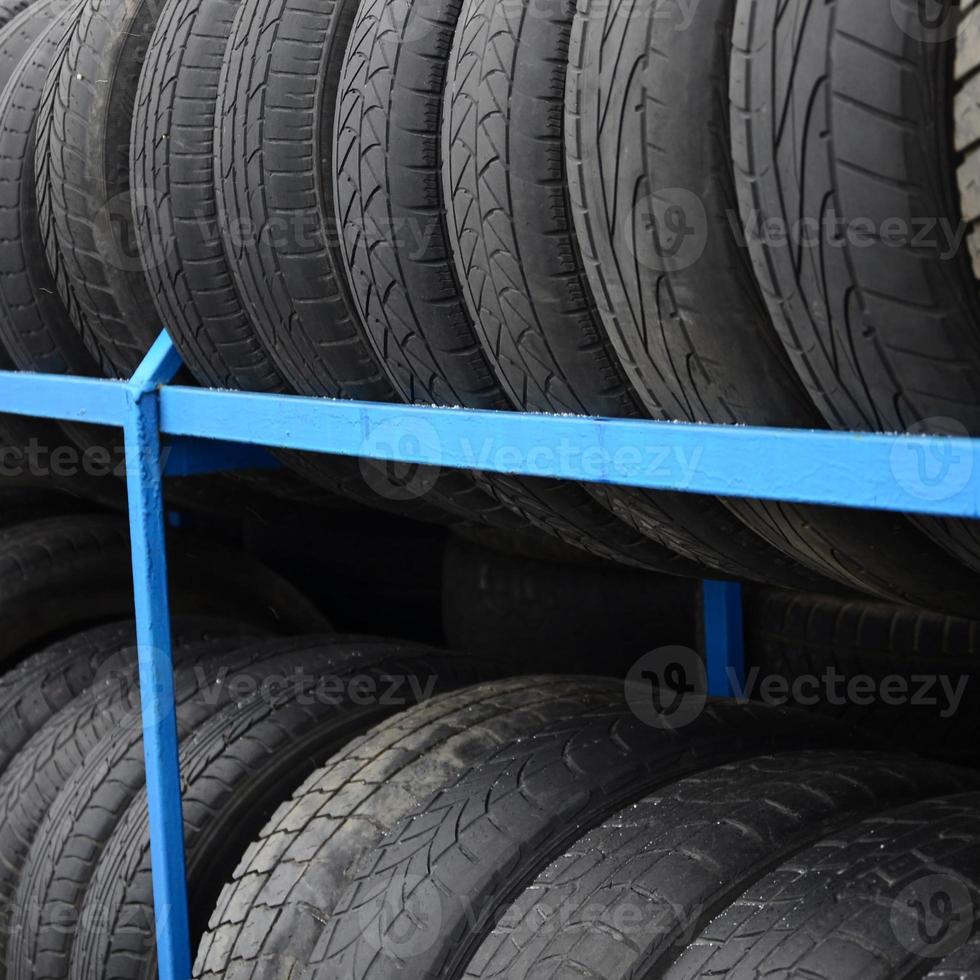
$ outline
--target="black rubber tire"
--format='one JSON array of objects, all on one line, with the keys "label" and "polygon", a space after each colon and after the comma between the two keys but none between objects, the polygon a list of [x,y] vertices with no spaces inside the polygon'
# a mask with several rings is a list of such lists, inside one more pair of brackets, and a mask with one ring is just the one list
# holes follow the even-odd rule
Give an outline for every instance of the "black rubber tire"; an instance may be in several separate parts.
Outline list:
[{"label": "black rubber tire", "polygon": [[[532,678],[478,687],[406,713],[352,745],[283,806],[236,872],[236,880],[225,892],[198,957],[195,975],[205,979],[287,974],[291,964],[302,963],[309,976],[359,977],[391,969],[390,955],[399,956],[400,976],[457,977],[507,892],[512,894],[585,828],[674,777],[779,746],[832,745],[841,733],[814,727],[806,716],[712,705],[684,731],[660,730],[639,721],[624,704],[621,682],[575,678]],[[444,930],[422,936],[411,926],[382,951],[373,897],[387,905],[386,924],[404,926],[396,895],[388,887],[387,871],[433,901],[454,894],[438,911]],[[422,865],[412,865],[404,848],[409,825],[416,827],[414,852]],[[462,902],[475,916],[464,940],[459,934]],[[430,947],[430,958],[413,956],[413,942]],[[451,963],[443,957],[451,933],[455,952]]]},{"label": "black rubber tire", "polygon": [[[739,0],[734,33],[731,88],[733,152],[742,222],[756,274],[776,328],[801,380],[829,426],[854,430],[980,433],[980,304],[966,248],[956,235],[962,224],[956,188],[952,104],[954,44],[925,28],[923,0],[895,0],[858,13],[852,5],[794,0],[778,11],[770,2]],[[980,529],[975,521],[917,519],[917,523],[949,552],[975,570],[980,569]],[[949,478],[951,496],[962,469],[952,468]],[[942,485],[920,489],[925,497],[946,491]],[[773,226],[791,230],[791,236],[770,233]]]},{"label": "black rubber tire", "polygon": [[[314,675],[272,699],[258,697],[247,703],[232,704],[195,731],[182,756],[182,770],[192,947],[199,943],[224,882],[230,878],[245,849],[282,802],[316,769],[354,738],[387,717],[437,693],[467,686],[495,673],[490,661],[481,672],[479,659],[391,645],[365,653],[362,647],[336,644],[325,661],[317,661],[315,674],[349,681],[345,695],[316,699]],[[146,797],[143,791],[130,806],[106,846],[84,900],[70,960],[69,977],[153,980],[157,976]],[[397,679],[399,691],[365,704],[351,687],[354,679],[384,692]]]},{"label": "black rubber tire", "polygon": [[[772,325],[736,227],[738,210],[729,136],[729,64],[736,0],[708,0],[691,8],[681,26],[679,13],[636,4],[614,9],[599,3],[579,3],[572,37],[566,127],[571,200],[563,202],[568,224],[575,218],[592,287],[604,324],[595,329],[607,338],[606,357],[622,364],[624,387],[633,394],[627,414],[670,420],[810,429],[825,426],[799,380]],[[727,500],[727,508],[774,547],[843,586],[896,601],[966,611],[976,584],[950,563],[948,554],[917,533],[902,516],[764,502]],[[481,292],[491,307],[513,264],[508,247],[524,256],[540,256],[544,250],[524,230],[536,188],[510,180],[507,194],[496,187],[508,169],[486,170],[502,141],[485,122],[475,143],[479,185],[471,173],[459,178],[463,205],[471,196],[486,213],[491,197],[510,201],[515,228],[508,241],[507,206],[500,207],[492,262],[482,250],[470,248],[477,285],[489,273],[491,281]],[[521,351],[522,323],[512,318],[500,330],[517,378],[532,373],[531,390],[547,390],[541,360]],[[696,237],[681,239],[679,255],[669,258],[665,208],[673,206]],[[543,33],[538,18],[529,18],[523,34],[515,27],[515,46],[557,44],[558,25]],[[467,79],[466,91],[482,107],[488,98],[479,69]],[[512,128],[529,125],[521,114],[526,84],[518,87]],[[488,29],[496,44],[503,18],[496,12]],[[518,66],[534,62],[534,50],[512,55]],[[486,55],[489,76],[502,72],[490,54]],[[561,122],[551,121],[553,139],[561,138]],[[690,127],[691,118],[703,119],[702,129]],[[470,238],[479,213],[466,225]],[[594,409],[621,407],[590,403]]]},{"label": "black rubber tire", "polygon": [[[34,128],[38,102],[57,44],[55,20],[66,25],[76,4],[67,0],[39,0],[20,13],[0,31],[0,109],[3,119],[0,129],[0,173],[5,191],[0,201],[0,341],[4,346],[3,368],[96,374],[94,362],[84,349],[55,289],[37,229],[34,175]],[[96,443],[96,430],[88,427],[6,417],[4,421],[4,441],[16,450],[34,440],[51,451],[61,446],[87,448]],[[111,488],[91,477],[83,479],[86,495],[104,502],[124,502],[123,487]]]},{"label": "black rubber tire", "polygon": [[[100,856],[131,805],[146,785],[140,719],[135,716],[107,733],[87,752],[82,763],[64,784],[44,818],[22,870],[13,907],[7,961],[7,978],[67,977],[72,968],[69,958],[86,892],[97,869]],[[331,654],[331,638],[308,638],[268,643],[239,651],[230,662],[227,654],[220,654],[209,663],[178,671],[178,730],[189,746],[202,727],[238,698],[226,677],[250,678],[258,693],[257,705],[270,694],[275,698],[291,688],[302,674],[311,673],[330,683],[334,669],[356,679],[360,661],[370,660],[373,651],[391,650],[391,641],[369,640],[348,643],[345,672]],[[247,698],[244,719],[249,717]]]},{"label": "black rubber tire", "polygon": [[63,4],[57,0],[10,0],[0,5],[0,92],[4,88],[26,52],[44,25],[58,16],[58,8],[66,6],[72,0],[64,0]]},{"label": "black rubber tire", "polygon": [[972,772],[899,757],[843,752],[801,753],[752,759],[683,779],[620,813],[586,835],[547,868],[513,904],[468,965],[466,980],[525,977],[587,977],[622,980],[661,975],[694,935],[754,883],[816,841],[876,813],[925,798],[973,788],[979,778]]},{"label": "black rubber tire", "polygon": [[639,656],[664,645],[695,647],[695,582],[611,565],[550,561],[539,553],[533,557],[505,553],[451,534],[443,556],[442,623],[450,647],[490,656],[504,650],[519,662],[534,664],[536,670],[624,676]]},{"label": "black rubber tire", "polygon": [[[217,196],[214,171],[214,125],[221,66],[239,3],[235,0],[170,0],[163,8],[148,48],[135,99],[130,156],[130,185],[133,190],[135,234],[145,276],[157,310],[192,373],[200,383],[211,387],[284,393],[291,390],[251,326],[242,305],[217,224]],[[390,481],[395,500],[387,499],[367,484],[361,464],[351,459],[279,452],[280,458],[312,484],[364,504],[432,522],[445,522],[446,513],[420,499],[400,499],[396,478]]]},{"label": "black rubber tire", "polygon": [[[385,355],[375,351],[365,334],[345,278],[343,248],[337,240],[332,176],[334,96],[355,11],[356,0],[314,10],[300,0],[245,0],[236,21],[234,35],[223,67],[217,143],[221,223],[244,304],[284,374],[301,393],[398,402],[409,400],[390,382]],[[702,569],[659,548],[642,549],[640,536],[607,515],[591,520],[592,503],[586,495],[573,490],[567,503],[555,509],[565,492],[556,481],[522,481],[501,477],[472,479],[470,474],[444,473],[430,498],[466,519],[504,503],[511,516],[510,526],[530,524],[609,559],[622,560],[635,551],[634,561],[698,576]],[[284,229],[281,247],[274,241],[276,229]],[[290,322],[290,331],[277,329],[281,322]]]},{"label": "black rubber tire", "polygon": [[[53,716],[92,685],[107,663],[114,663],[125,651],[135,658],[135,624],[131,621],[120,621],[91,629],[62,640],[34,654],[0,677],[0,776],[19,751]],[[174,621],[176,631],[175,643],[190,642],[194,630],[205,640],[224,635],[257,635],[255,628],[239,627],[230,621],[204,620],[177,616]]]},{"label": "black rubber tire", "polygon": [[[807,703],[796,706],[821,711],[913,752],[966,765],[980,766],[980,621],[886,604],[764,589],[748,590],[745,599],[746,655],[753,691],[757,696],[766,677],[817,679],[816,687],[797,688]],[[858,699],[841,694],[855,678],[873,678],[876,694]],[[904,693],[884,698],[886,680],[901,679]],[[831,686],[822,682],[833,672],[841,678]]]},{"label": "black rubber tire", "polygon": [[44,92],[37,131],[36,174],[41,233],[58,290],[101,374],[112,377],[130,377],[159,333],[159,325],[146,313],[154,308],[135,246],[129,178],[130,133],[133,101],[144,56],[160,6],[135,0],[85,0],[67,37],[63,53],[52,69]]},{"label": "black rubber tire", "polygon": [[[131,657],[104,665],[105,681],[89,688],[52,719],[19,754],[2,779],[4,786],[2,833],[4,837],[2,892],[7,916],[0,934],[0,965],[5,965],[8,979],[26,970],[31,976],[62,975],[72,937],[64,933],[53,942],[61,952],[54,973],[47,973],[48,964],[15,963],[24,944],[31,945],[40,940],[39,920],[51,907],[32,898],[29,907],[16,897],[23,892],[46,896],[53,875],[63,870],[48,855],[57,854],[80,833],[92,829],[77,822],[94,798],[107,808],[101,816],[110,826],[102,837],[93,836],[91,844],[103,845],[116,821],[145,782],[138,676]],[[288,666],[302,663],[290,654],[310,648],[311,638],[244,642],[239,638],[186,646],[175,653],[178,730],[182,738],[223,709],[234,697],[224,679],[238,675],[261,678],[270,665]],[[93,872],[99,855],[87,847],[76,867],[76,899],[65,906],[77,912],[88,876]]]},{"label": "black rubber tire", "polygon": [[[72,514],[83,514],[87,512],[86,504],[82,499],[48,488],[26,485],[15,479],[9,480],[0,477],[0,517],[0,529],[13,527],[50,517]],[[91,509],[93,513],[98,512],[98,508],[93,505]]]},{"label": "black rubber tire", "polygon": [[980,11],[975,0],[963,0],[957,7],[952,7],[946,16],[959,17],[956,29],[957,52],[954,67],[956,86],[954,101],[954,135],[956,152],[961,155],[957,172],[962,217],[967,224],[966,242],[973,265],[975,277],[980,281],[980,72]]},{"label": "black rubber tire", "polygon": [[[140,724],[136,649],[127,646],[114,651],[100,661],[90,683],[43,724],[20,749],[1,778],[0,816],[0,968],[5,967],[14,916],[12,906],[24,867],[42,825],[65,785],[70,781],[101,742]],[[187,697],[220,669],[252,663],[251,654],[244,658],[238,652],[244,646],[270,647],[275,640],[260,645],[260,635],[200,622],[175,627],[175,662],[181,670],[183,698]],[[281,647],[295,641],[278,641]],[[197,664],[196,673],[192,674],[191,665]]]},{"label": "black rubber tire", "polygon": [[[281,4],[245,3],[237,5],[234,24],[210,15],[218,8],[201,6],[197,14],[208,18],[209,30],[230,35],[217,83],[215,143],[217,187],[204,188],[205,197],[214,199],[223,245],[222,260],[232,280],[236,308],[247,321],[240,324],[269,362],[260,370],[301,394],[379,401],[397,401],[355,324],[333,275],[331,231],[325,228],[318,194],[326,182],[317,178],[312,158],[302,160],[295,147],[309,144],[329,101],[322,108],[300,72],[283,71],[269,56],[274,40],[287,48],[286,62],[295,50],[312,47],[318,57],[300,63],[304,71],[316,70],[319,52],[313,34],[327,47],[330,34],[317,22],[331,19],[332,10],[302,9],[288,17]],[[505,528],[521,528],[526,522],[476,487],[468,475],[426,467],[416,468],[407,481],[384,465],[373,461],[326,463],[322,460],[305,462],[313,476],[319,469],[327,487],[340,477],[342,492],[377,506],[389,497],[411,516],[449,515],[453,522],[472,521]],[[292,354],[292,339],[313,318],[327,334],[326,347],[309,351],[315,369],[312,384],[302,385]],[[238,386],[257,383],[255,367],[228,365]],[[281,323],[290,323],[289,331],[278,329]],[[274,238],[281,226],[282,240]],[[303,131],[308,118],[312,129]]]},{"label": "black rubber tire", "polygon": [[[934,965],[943,976],[942,944],[976,942],[975,910],[980,899],[980,793],[971,793],[921,802],[883,813],[837,833],[792,858],[751,887],[692,940],[687,949],[663,976],[668,980],[724,975],[729,980],[746,980],[766,975],[774,968],[779,975],[818,978],[853,976],[873,980],[926,976]],[[937,929],[938,941],[930,944],[925,938]]]},{"label": "black rubber tire", "polygon": [[[31,17],[35,34],[43,21],[48,26],[24,55],[0,100],[0,169],[6,194],[0,203],[0,273],[0,335],[17,368],[24,370],[97,376],[101,369],[82,340],[50,270],[39,222],[35,167],[35,135],[38,118],[50,118],[40,104],[50,71],[63,59],[70,37],[68,29],[78,18],[78,5],[61,0],[41,1],[19,18]],[[243,510],[248,502],[240,484],[266,486],[269,480],[244,475],[166,481],[168,498],[184,508],[226,515],[231,508]],[[121,460],[121,439],[114,430],[76,424],[60,426],[48,423],[36,432],[39,443],[51,451],[63,446],[77,458]],[[117,507],[125,506],[125,485],[119,480],[84,474],[84,463],[68,482],[90,496]],[[36,423],[31,423],[31,432],[15,429],[14,442],[26,442]],[[57,21],[51,22],[51,10],[64,9]]]},{"label": "black rubber tire", "polygon": [[29,7],[34,0],[3,0],[0,3],[0,27],[7,25],[19,14]]},{"label": "black rubber tire", "polygon": [[0,259],[0,332],[4,345],[20,369],[57,374],[97,375],[98,366],[85,346],[59,293],[48,263],[39,224],[35,176],[35,135],[42,92],[50,72],[64,55],[68,34],[78,15],[78,4],[71,0],[39,0],[18,22],[22,24],[21,56],[10,74],[0,102],[0,161],[6,194],[0,204],[0,233],[3,243]]},{"label": "black rubber tire", "polygon": [[[443,119],[451,52],[462,0],[417,4],[411,0],[361,0],[347,49],[336,109],[335,195],[338,229],[350,290],[371,341],[397,390],[409,401],[496,410],[533,407],[526,398],[513,399],[495,375],[495,366],[484,350],[456,274],[442,176],[452,134]],[[629,527],[631,536],[732,577],[802,583],[816,579],[758,540],[712,500],[679,494],[652,494],[605,487],[574,487],[555,487],[547,505],[557,512],[577,517],[578,527],[599,540],[608,539],[609,511]],[[400,244],[403,234],[416,233],[420,242],[414,249]],[[581,501],[590,493],[600,501],[586,508]],[[568,332],[582,329],[576,321]],[[537,201],[545,213],[547,202]]]},{"label": "black rubber tire", "polygon": [[[0,531],[0,665],[31,653],[47,644],[86,627],[133,616],[131,554],[127,520],[116,515],[85,515],[52,518]],[[312,604],[276,573],[247,556],[185,534],[173,534],[171,539],[169,561],[175,613],[225,616],[281,632],[328,631],[330,626]]]}]

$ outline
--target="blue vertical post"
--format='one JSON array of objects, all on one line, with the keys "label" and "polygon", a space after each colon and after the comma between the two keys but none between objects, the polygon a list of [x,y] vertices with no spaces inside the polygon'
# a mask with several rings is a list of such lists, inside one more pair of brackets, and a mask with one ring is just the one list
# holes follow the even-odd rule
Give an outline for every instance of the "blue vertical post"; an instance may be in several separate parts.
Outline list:
[{"label": "blue vertical post", "polygon": [[191,969],[190,943],[171,632],[168,592],[159,421],[158,385],[171,381],[181,365],[178,355],[165,334],[155,344],[129,384],[128,414],[124,426],[145,761],[150,833],[157,954],[160,980],[189,980]]},{"label": "blue vertical post", "polygon": [[744,689],[745,667],[743,601],[742,587],[738,582],[705,580],[702,585],[705,648],[708,688],[708,694],[713,697],[730,698],[738,693],[737,688]]}]

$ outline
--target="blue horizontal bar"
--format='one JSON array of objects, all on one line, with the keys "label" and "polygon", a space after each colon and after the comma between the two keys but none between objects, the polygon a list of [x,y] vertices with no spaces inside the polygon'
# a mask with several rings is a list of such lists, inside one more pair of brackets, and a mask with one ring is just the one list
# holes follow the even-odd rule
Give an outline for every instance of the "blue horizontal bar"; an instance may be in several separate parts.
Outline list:
[{"label": "blue horizontal bar", "polygon": [[980,514],[980,441],[963,438],[880,435],[665,423],[415,407],[170,387],[161,390],[161,425],[164,433],[307,451],[378,458],[402,462],[715,495],[975,518]]},{"label": "blue horizontal bar", "polygon": [[88,378],[3,371],[0,375],[0,413],[5,413],[66,421],[122,426],[126,417],[128,389],[125,382]]}]

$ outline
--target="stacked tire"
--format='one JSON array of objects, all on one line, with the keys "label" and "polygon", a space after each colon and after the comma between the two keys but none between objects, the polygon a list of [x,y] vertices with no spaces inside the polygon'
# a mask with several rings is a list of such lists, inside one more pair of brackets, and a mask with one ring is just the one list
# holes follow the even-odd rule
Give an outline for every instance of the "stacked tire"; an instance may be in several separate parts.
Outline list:
[{"label": "stacked tire", "polygon": [[[882,725],[851,726],[860,716],[716,701],[672,685],[671,671],[653,655],[623,679],[533,673],[548,657],[509,648],[469,655],[379,638],[337,635],[310,602],[267,567],[206,540],[175,531],[171,542],[175,689],[195,977],[206,978],[367,977],[709,977],[783,971],[793,976],[978,977],[977,924],[980,905],[980,790],[976,770],[884,749]],[[4,666],[0,681],[0,975],[9,980],[152,980],[158,968],[146,784],[126,524],[114,515],[72,512],[69,501],[61,513],[8,509],[0,536],[0,597]],[[908,670],[920,669],[911,647],[938,633],[937,656],[975,655],[976,623],[879,605],[764,591],[750,595],[749,634],[766,670],[819,670],[819,658],[842,667],[891,633],[891,655],[908,650]],[[976,734],[965,714],[956,737],[966,746]]]},{"label": "stacked tire", "polygon": [[[979,300],[970,261],[973,237],[954,234],[962,218],[973,221],[975,9],[944,6],[938,18],[925,17],[917,0],[879,1],[857,29],[833,4],[809,18],[810,0],[794,0],[785,18],[753,0],[712,0],[692,6],[461,2],[242,0],[38,0],[4,30],[10,79],[1,100],[6,196],[0,335],[18,367],[123,377],[133,370],[163,322],[200,384],[363,400],[731,424],[959,433],[976,431]],[[845,591],[963,614],[972,612],[980,562],[974,523],[528,479],[483,472],[475,450],[472,471],[390,467],[340,458],[286,454],[290,467],[334,495],[425,520],[517,533],[543,532],[602,559],[688,576],[718,575],[815,591]],[[970,461],[946,461],[937,476],[923,459],[921,495],[954,494]],[[394,436],[366,432],[365,451]],[[95,433],[72,430],[71,438],[90,445]]]}]

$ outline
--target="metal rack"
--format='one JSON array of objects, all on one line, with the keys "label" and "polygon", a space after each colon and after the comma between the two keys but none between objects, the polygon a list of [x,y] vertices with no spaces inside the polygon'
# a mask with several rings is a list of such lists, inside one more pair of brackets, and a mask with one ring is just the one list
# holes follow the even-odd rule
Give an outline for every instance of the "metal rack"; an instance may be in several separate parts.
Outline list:
[{"label": "metal rack", "polygon": [[[0,371],[0,413],[120,427],[124,430],[159,972],[160,980],[188,980],[191,966],[166,561],[161,443],[167,439],[166,475],[189,475],[268,466],[267,447],[375,458],[381,460],[695,493],[967,518],[980,518],[980,440],[951,437],[897,436],[682,424],[430,408],[197,389],[171,385],[183,362],[164,332],[129,382]],[[731,582],[704,582],[704,630],[709,694],[730,697],[744,670],[740,584]]]}]

